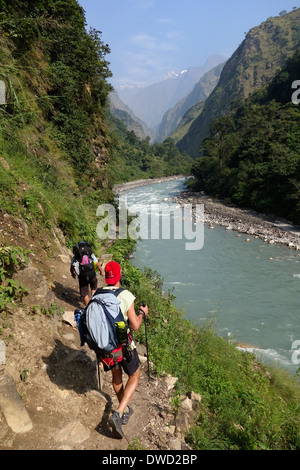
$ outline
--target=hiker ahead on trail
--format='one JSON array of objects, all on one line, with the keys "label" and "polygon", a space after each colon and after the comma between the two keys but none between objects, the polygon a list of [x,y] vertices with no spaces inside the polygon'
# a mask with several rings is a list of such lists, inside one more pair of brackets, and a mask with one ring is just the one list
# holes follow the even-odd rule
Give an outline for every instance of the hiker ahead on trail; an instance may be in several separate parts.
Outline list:
[{"label": "hiker ahead on trail", "polygon": [[71,261],[71,265],[70,270],[72,277],[75,278],[78,276],[79,284],[79,288],[80,294],[83,299],[85,305],[87,305],[89,301],[89,286],[90,288],[92,297],[97,288],[97,277],[95,269],[95,265],[97,266],[101,275],[104,275],[102,268],[99,261],[93,253],[91,248],[89,244],[84,241],[81,241],[73,247],[73,257]]}]

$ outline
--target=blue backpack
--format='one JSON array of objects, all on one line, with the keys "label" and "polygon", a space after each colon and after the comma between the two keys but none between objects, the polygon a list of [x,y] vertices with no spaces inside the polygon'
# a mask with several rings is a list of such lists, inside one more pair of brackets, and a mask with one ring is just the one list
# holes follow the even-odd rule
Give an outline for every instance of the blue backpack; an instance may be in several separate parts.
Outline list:
[{"label": "blue backpack", "polygon": [[126,337],[131,343],[131,334],[120,308],[120,302],[117,296],[124,289],[120,288],[116,291],[103,288],[99,288],[95,293],[87,306],[83,311],[78,309],[75,310],[74,314],[79,330],[82,347],[86,342],[90,348],[95,351],[98,357],[109,367],[116,364],[124,359],[124,349],[117,332],[118,325],[125,324],[126,332]]}]

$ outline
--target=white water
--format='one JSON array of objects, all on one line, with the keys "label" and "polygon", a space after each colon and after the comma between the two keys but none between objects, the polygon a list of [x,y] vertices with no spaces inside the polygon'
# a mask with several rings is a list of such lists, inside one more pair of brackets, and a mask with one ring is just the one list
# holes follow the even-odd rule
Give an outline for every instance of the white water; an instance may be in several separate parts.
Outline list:
[{"label": "white water", "polygon": [[[184,310],[186,318],[198,325],[203,325],[207,319],[212,319],[219,334],[224,337],[246,345],[248,350],[254,353],[266,363],[274,362],[294,375],[300,365],[294,362],[300,361],[300,349],[298,354],[294,341],[300,341],[299,303],[300,297],[300,253],[281,245],[272,245],[255,238],[227,230],[216,225],[213,231],[205,224],[204,233],[204,244],[202,250],[192,251],[185,250],[185,240],[146,239],[138,242],[133,264],[141,268],[145,266],[158,271],[164,280],[164,291],[172,290],[176,297],[175,304],[178,308]],[[183,188],[183,181],[171,181],[135,188],[127,193],[127,207],[137,204],[141,206],[162,203]]]}]

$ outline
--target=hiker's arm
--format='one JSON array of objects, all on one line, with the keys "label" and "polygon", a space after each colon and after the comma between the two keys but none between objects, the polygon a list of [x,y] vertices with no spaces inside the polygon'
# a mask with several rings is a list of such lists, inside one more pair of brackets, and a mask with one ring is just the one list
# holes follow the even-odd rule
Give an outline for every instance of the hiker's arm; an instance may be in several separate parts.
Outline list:
[{"label": "hiker's arm", "polygon": [[[135,310],[134,305],[134,301],[128,310],[127,314],[129,323],[132,330],[137,331],[140,327],[143,321],[143,316],[141,315],[137,316]],[[146,306],[147,307],[142,307],[146,316],[148,313],[148,307]]]},{"label": "hiker's arm", "polygon": [[73,278],[76,279],[76,274],[75,269],[73,265],[71,265],[70,268],[70,272]]},{"label": "hiker's arm", "polygon": [[97,261],[97,266],[102,277],[104,274],[104,273],[101,265],[99,261]]}]

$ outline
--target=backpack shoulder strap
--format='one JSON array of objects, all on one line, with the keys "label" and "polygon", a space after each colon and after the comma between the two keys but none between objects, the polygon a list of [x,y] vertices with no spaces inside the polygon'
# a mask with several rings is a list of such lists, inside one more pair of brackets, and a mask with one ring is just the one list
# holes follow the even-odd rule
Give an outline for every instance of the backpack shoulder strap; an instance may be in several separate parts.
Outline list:
[{"label": "backpack shoulder strap", "polygon": [[123,291],[125,290],[125,289],[121,287],[116,290],[114,291],[113,289],[112,291],[116,297]]},{"label": "backpack shoulder strap", "polygon": [[104,287],[97,289],[93,296],[95,296],[99,294],[111,293],[115,295],[117,297],[121,292],[125,290],[126,289],[122,288],[121,287],[116,290],[110,289],[108,289]]}]

